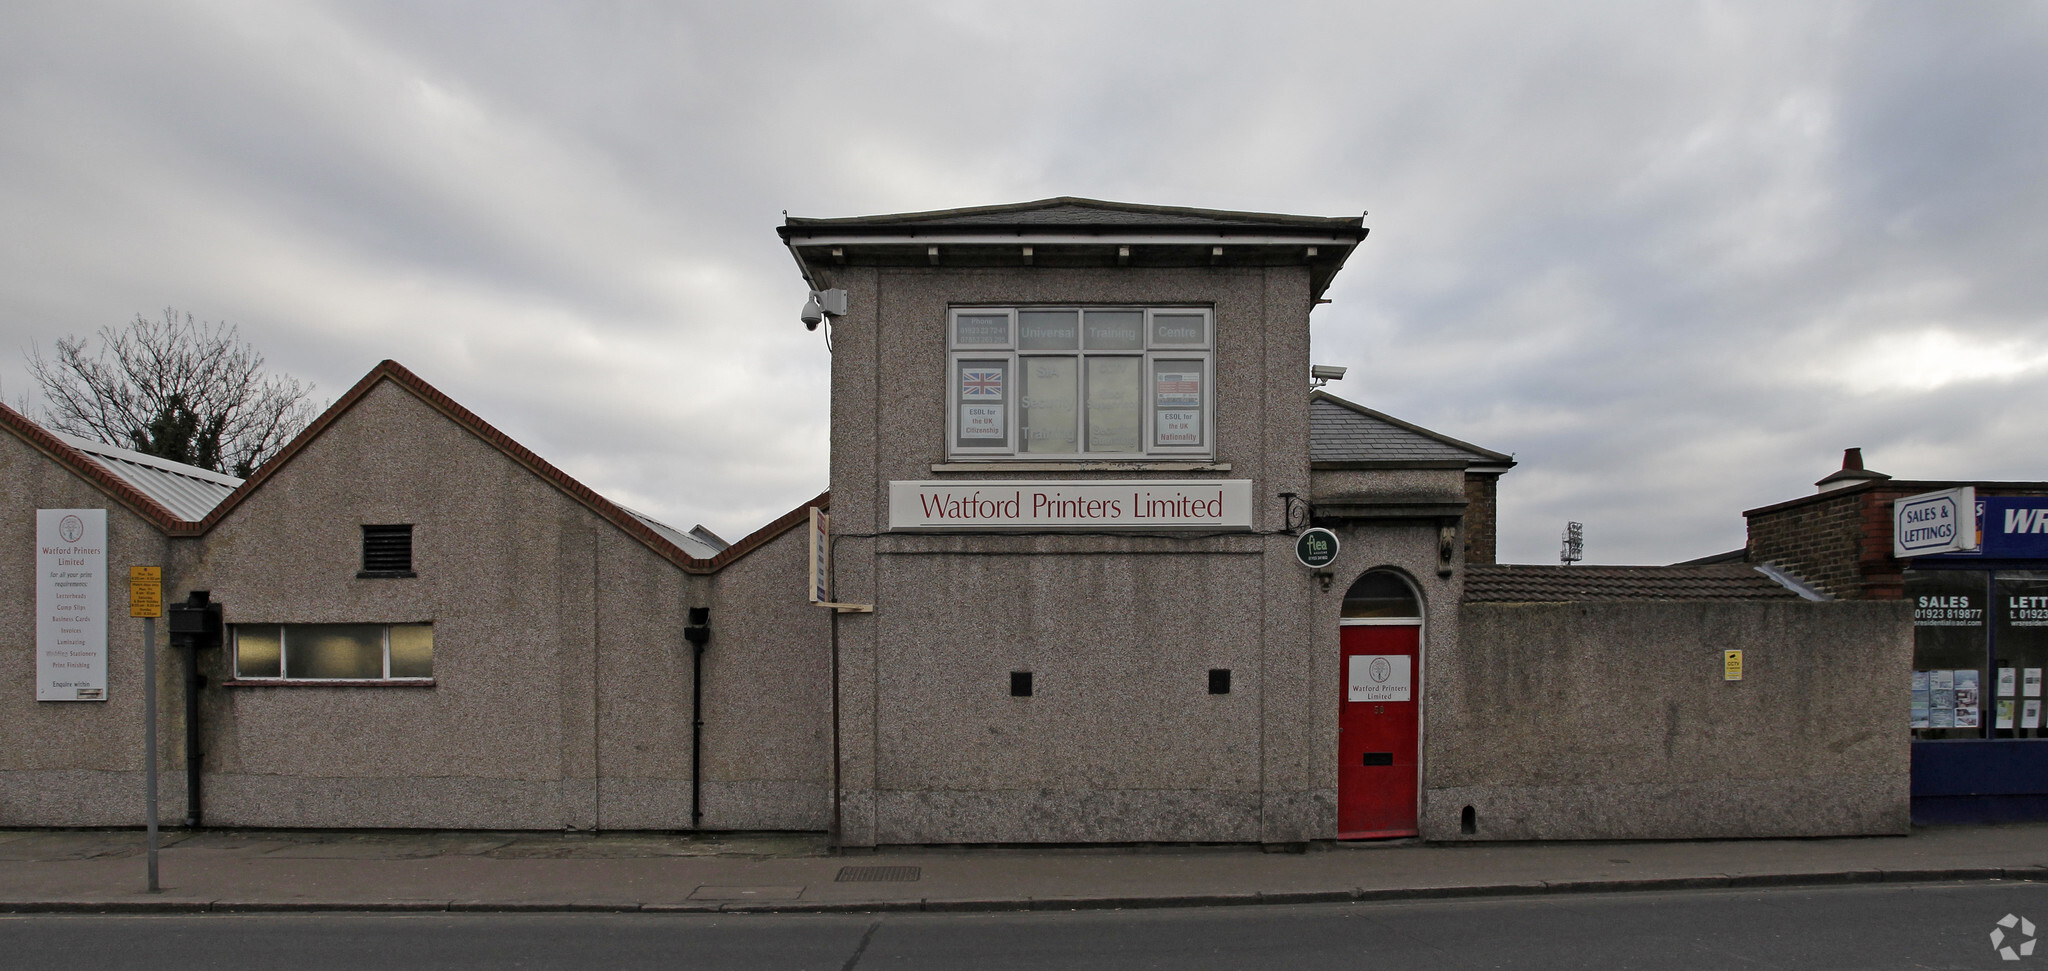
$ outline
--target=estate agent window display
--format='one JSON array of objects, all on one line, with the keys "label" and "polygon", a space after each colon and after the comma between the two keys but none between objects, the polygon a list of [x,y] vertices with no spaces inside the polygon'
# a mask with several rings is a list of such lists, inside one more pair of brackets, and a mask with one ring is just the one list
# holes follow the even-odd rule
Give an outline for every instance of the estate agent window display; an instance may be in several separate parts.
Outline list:
[{"label": "estate agent window display", "polygon": [[2048,738],[2048,688],[2044,688],[2044,672],[2048,672],[2048,570],[1911,570],[1906,573],[1906,591],[1915,611],[1915,651],[1910,718],[1915,740]]},{"label": "estate agent window display", "polygon": [[948,330],[949,358],[948,455],[956,458],[1055,460],[1121,460],[1206,458],[1213,456],[1213,312],[1203,307],[1048,307],[961,307],[951,311]]}]

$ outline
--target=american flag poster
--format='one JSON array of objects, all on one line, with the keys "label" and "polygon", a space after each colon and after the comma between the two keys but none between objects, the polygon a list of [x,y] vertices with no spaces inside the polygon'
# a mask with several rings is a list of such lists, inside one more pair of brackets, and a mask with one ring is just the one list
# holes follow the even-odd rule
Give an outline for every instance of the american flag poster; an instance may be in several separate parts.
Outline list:
[{"label": "american flag poster", "polygon": [[961,375],[963,400],[982,401],[1002,401],[1004,371],[1000,368],[962,368]]}]

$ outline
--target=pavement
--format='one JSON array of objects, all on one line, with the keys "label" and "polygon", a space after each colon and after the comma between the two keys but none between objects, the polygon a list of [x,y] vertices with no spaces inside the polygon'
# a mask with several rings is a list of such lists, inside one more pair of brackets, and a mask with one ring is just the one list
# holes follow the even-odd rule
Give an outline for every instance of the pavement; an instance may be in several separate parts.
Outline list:
[{"label": "pavement", "polygon": [[562,834],[451,832],[210,830],[164,832],[160,854],[161,892],[145,892],[145,837],[139,830],[0,830],[0,912],[280,912],[284,911],[681,912],[987,911],[1174,907],[1654,890],[1973,880],[2048,881],[2048,823],[1918,828],[1903,837],[1749,840],[1426,844],[1416,841],[1314,844],[1305,852],[1275,853],[1256,847],[1171,846],[1095,848],[895,848],[839,855],[812,834]]}]

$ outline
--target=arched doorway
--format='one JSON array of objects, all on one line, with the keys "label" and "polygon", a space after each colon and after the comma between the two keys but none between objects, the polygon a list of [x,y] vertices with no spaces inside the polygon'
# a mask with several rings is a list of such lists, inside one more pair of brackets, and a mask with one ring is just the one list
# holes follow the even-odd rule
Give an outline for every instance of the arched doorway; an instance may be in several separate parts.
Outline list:
[{"label": "arched doorway", "polygon": [[1385,838],[1416,835],[1419,750],[1419,651],[1422,620],[1419,601],[1409,583],[1392,571],[1376,570],[1363,575],[1345,592],[1340,623],[1340,685],[1338,827],[1339,839]]}]

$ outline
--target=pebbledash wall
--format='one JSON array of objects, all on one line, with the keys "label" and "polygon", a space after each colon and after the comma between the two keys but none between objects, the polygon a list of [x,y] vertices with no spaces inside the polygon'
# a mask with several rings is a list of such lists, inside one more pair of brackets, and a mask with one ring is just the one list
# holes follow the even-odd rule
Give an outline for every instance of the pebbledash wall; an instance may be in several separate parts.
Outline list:
[{"label": "pebbledash wall", "polygon": [[[107,508],[111,567],[161,562],[167,600],[207,590],[231,624],[432,624],[432,678],[319,683],[237,676],[232,647],[206,654],[200,710],[203,823],[228,826],[830,831],[841,844],[1192,842],[1301,843],[1338,837],[1345,650],[1345,593],[1364,577],[1393,577],[1411,596],[1418,631],[1412,829],[1428,840],[1896,833],[1904,817],[1903,623],[1894,604],[1808,604],[1750,570],[1676,572],[1642,605],[1530,588],[1523,601],[1470,603],[1469,580],[1492,561],[1495,484],[1514,459],[1306,388],[1312,309],[1365,231],[1360,220],[1056,201],[844,220],[789,219],[781,235],[826,308],[832,353],[831,490],[719,552],[603,499],[393,362],[379,365],[273,461],[204,513],[182,518],[61,439],[0,407],[0,479],[17,501],[5,535],[30,550],[37,508]],[[35,702],[33,628],[16,626],[0,696],[0,825],[126,825],[140,820],[140,628],[111,576],[108,702]],[[976,489],[1012,481],[1054,491],[1124,485],[1226,496],[1229,515],[1163,529],[1116,525],[930,524],[891,510],[893,491]],[[1200,315],[1200,346],[1117,345],[1102,374],[1136,376],[1148,445],[1122,452],[1130,401],[1086,390],[1091,366],[1031,358],[1013,329],[1006,348],[959,349],[958,317],[1046,310]],[[166,817],[178,818],[184,751],[176,655],[158,644]],[[836,601],[873,610],[836,614],[806,601],[811,510],[830,511]],[[364,525],[411,524],[414,576],[363,576]],[[1015,434],[1027,407],[1058,416],[1065,394],[1073,454],[1024,453]],[[700,733],[692,730],[691,608],[709,608]],[[1295,560],[1295,535],[1311,524],[1338,533],[1337,560],[1314,570]],[[0,556],[0,593],[35,604],[32,558]],[[1756,672],[1741,684],[1719,680],[1720,649],[1747,644]],[[1013,398],[1023,362],[1044,365],[1052,392],[1028,405]],[[1746,590],[1716,603],[1688,602],[1704,579]],[[1710,822],[1670,810],[1677,803],[1710,808]]]},{"label": "pebbledash wall", "polygon": [[[432,677],[424,680],[288,681],[236,678],[233,644],[203,653],[201,818],[205,825],[526,829],[680,829],[692,826],[691,648],[682,637],[689,607],[710,606],[714,639],[704,658],[701,826],[719,829],[824,829],[829,802],[827,618],[801,601],[804,507],[711,558],[697,558],[561,473],[397,365],[386,361],[202,522],[183,522],[13,412],[0,413],[0,475],[25,508],[108,508],[111,558],[109,702],[37,703],[25,679],[33,663],[10,666],[17,689],[0,702],[0,825],[133,824],[140,811],[140,622],[126,617],[125,565],[162,564],[167,598],[208,590],[228,625],[428,623],[433,631]],[[176,655],[159,643],[165,816],[182,815],[184,714]],[[413,525],[413,577],[361,578],[362,524]],[[0,581],[23,604],[35,603],[30,563],[10,556]],[[33,543],[33,515],[10,520],[20,549]],[[34,658],[33,629],[21,627],[12,656]],[[718,603],[731,590],[745,591],[730,612]]]}]

